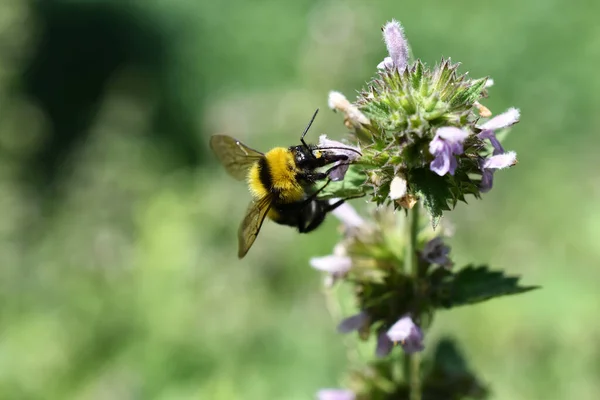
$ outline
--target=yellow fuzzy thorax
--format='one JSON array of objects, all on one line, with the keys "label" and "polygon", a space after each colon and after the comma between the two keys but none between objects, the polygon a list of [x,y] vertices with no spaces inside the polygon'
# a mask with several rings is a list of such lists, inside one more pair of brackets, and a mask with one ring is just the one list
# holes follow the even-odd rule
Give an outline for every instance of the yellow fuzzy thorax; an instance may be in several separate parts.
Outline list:
[{"label": "yellow fuzzy thorax", "polygon": [[282,203],[289,203],[301,200],[304,196],[304,190],[296,178],[297,170],[293,154],[288,148],[277,147],[269,151],[265,155],[272,186],[267,188],[261,179],[260,165],[258,162],[250,168],[248,175],[248,185],[253,197],[256,199],[262,198],[269,194],[274,192],[278,193],[278,201]]}]

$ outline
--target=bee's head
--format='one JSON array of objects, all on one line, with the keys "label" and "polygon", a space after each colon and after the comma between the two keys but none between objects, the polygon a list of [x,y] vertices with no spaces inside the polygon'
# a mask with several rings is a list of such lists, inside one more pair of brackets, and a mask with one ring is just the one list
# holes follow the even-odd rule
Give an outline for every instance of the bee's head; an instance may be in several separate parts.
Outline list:
[{"label": "bee's head", "polygon": [[300,140],[302,144],[288,148],[293,155],[297,167],[303,169],[315,169],[335,162],[348,160],[350,157],[342,152],[331,150],[339,150],[339,148],[333,147],[329,147],[325,148],[310,144],[307,144],[304,139],[305,136],[313,122],[319,110],[317,109],[303,133]]},{"label": "bee's head", "polygon": [[347,155],[340,154],[336,154],[333,152],[319,149],[319,147],[314,145],[303,145],[293,146],[289,148],[294,157],[295,162],[298,168],[305,168],[312,169],[322,167],[337,161],[343,161],[348,159]]}]

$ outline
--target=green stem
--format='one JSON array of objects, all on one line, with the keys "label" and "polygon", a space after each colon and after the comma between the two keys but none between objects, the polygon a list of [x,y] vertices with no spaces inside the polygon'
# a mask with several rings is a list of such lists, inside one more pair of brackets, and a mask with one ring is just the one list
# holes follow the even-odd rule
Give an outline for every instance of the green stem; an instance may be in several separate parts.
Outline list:
[{"label": "green stem", "polygon": [[417,254],[417,241],[419,230],[419,220],[420,206],[418,202],[408,211],[406,232],[407,234],[407,242],[405,262],[405,273],[415,278],[415,284],[419,274]]},{"label": "green stem", "polygon": [[420,370],[420,361],[421,363],[420,353],[417,352],[410,355],[410,380],[409,384],[410,390],[410,400],[421,400],[421,393]]},{"label": "green stem", "polygon": [[[417,253],[417,241],[419,230],[419,203],[417,202],[412,209],[408,210],[406,225],[406,248],[404,270],[406,275],[412,276],[414,285],[413,291],[416,294],[419,276]],[[410,400],[421,400],[420,363],[420,353],[404,354],[404,364],[405,376],[409,382],[410,394]],[[413,318],[418,319],[418,315],[413,315]]]},{"label": "green stem", "polygon": [[[334,291],[336,289],[329,287],[324,288],[324,292],[326,303],[326,307],[332,319],[337,322],[341,320],[343,315],[341,308],[341,305]],[[346,355],[348,360],[351,365],[359,365],[360,360],[364,359],[356,342],[351,339],[350,335],[344,335],[341,340],[346,348]]]}]

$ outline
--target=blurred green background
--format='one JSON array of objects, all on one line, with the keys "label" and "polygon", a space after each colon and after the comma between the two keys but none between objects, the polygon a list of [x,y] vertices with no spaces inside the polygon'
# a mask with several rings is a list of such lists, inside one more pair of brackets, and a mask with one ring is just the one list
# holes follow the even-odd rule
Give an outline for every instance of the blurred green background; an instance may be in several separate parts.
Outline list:
[{"label": "blurred green background", "polygon": [[346,365],[345,350],[321,294],[322,276],[308,266],[309,257],[328,254],[338,238],[333,217],[314,234],[300,236],[290,229],[267,223],[249,254],[243,261],[236,260],[236,230],[250,197],[244,186],[226,176],[206,147],[212,133],[230,134],[259,149],[293,144],[316,107],[322,109],[309,136],[314,141],[321,132],[338,139],[345,131],[341,117],[327,110],[327,91],[336,88],[352,99],[386,54],[379,27],[392,17],[402,21],[415,56],[431,64],[448,55],[474,77],[490,75],[496,82],[485,105],[498,114],[513,105],[522,109],[522,120],[505,143],[519,154],[519,166],[497,174],[494,191],[446,216],[457,228],[452,250],[458,262],[484,262],[524,276],[524,284],[542,284],[544,290],[439,314],[427,342],[441,335],[452,335],[462,343],[472,365],[492,388],[495,399],[596,399],[600,397],[600,323],[594,322],[600,297],[600,183],[597,128],[599,121],[600,3],[588,1],[540,0],[399,2],[242,0],[36,1],[0,0],[0,379],[0,399],[310,399],[320,387],[337,387]]}]

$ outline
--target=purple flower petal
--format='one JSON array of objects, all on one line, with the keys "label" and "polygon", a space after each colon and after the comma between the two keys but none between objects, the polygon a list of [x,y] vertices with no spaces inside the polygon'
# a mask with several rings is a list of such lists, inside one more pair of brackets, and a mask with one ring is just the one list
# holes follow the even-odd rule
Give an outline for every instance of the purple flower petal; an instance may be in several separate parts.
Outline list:
[{"label": "purple flower petal", "polygon": [[[443,149],[435,154],[435,159],[431,162],[430,167],[431,170],[441,176],[445,175],[446,173],[450,172],[451,166],[451,161],[453,157],[449,149]],[[451,172],[454,173],[454,171]]]},{"label": "purple flower petal", "polygon": [[386,357],[390,353],[393,348],[394,344],[390,339],[385,331],[383,331],[378,335],[375,354],[376,356],[381,358]]},{"label": "purple flower petal", "polygon": [[492,156],[483,161],[483,168],[488,169],[503,169],[515,165],[516,161],[516,154],[513,150],[505,153]]},{"label": "purple flower petal", "polygon": [[347,171],[349,167],[349,165],[347,161],[337,161],[331,168],[329,173],[329,177],[333,182],[341,181],[343,180]]},{"label": "purple flower petal", "polygon": [[494,131],[490,130],[484,130],[477,135],[481,140],[487,139],[489,140],[493,148],[494,148],[493,153],[495,155],[504,153],[505,151],[498,139],[496,137]]},{"label": "purple flower petal", "polygon": [[484,193],[488,192],[492,189],[493,183],[493,178],[494,170],[488,169],[483,169],[482,173],[482,177],[480,185],[480,192]]},{"label": "purple flower petal", "polygon": [[401,71],[405,69],[408,63],[408,48],[406,40],[404,36],[403,29],[398,21],[393,20],[387,23],[383,28],[383,35],[389,55],[392,60],[394,65]]},{"label": "purple flower petal", "polygon": [[[442,127],[436,130],[436,136],[438,136],[445,141],[451,144],[459,144],[462,148],[462,144],[467,137],[468,137],[468,133],[461,129],[454,127]],[[462,150],[459,151],[462,153]]]},{"label": "purple flower petal", "polygon": [[429,145],[429,151],[435,157],[430,166],[431,170],[441,176],[447,173],[454,175],[458,163],[454,155],[459,155],[463,153],[463,142],[468,137],[468,133],[461,129],[454,127],[442,127],[437,130],[434,138]]},{"label": "purple flower petal", "polygon": [[337,389],[321,389],[317,394],[317,400],[355,400],[356,398],[355,394],[351,390]]},{"label": "purple flower petal", "polygon": [[424,350],[423,339],[423,334],[420,328],[415,324],[410,316],[406,315],[396,322],[387,332],[389,339],[396,343],[396,342],[401,344],[405,352],[409,354]]},{"label": "purple flower petal", "polygon": [[494,155],[484,160],[481,165],[482,171],[482,179],[480,185],[480,192],[484,193],[488,192],[492,189],[494,172],[498,169],[503,169],[515,165],[517,161],[515,152],[513,151],[503,153]]},{"label": "purple flower petal", "polygon": [[449,267],[454,265],[448,256],[450,252],[450,247],[444,244],[442,237],[436,237],[428,242],[424,247],[422,253],[422,258],[432,264],[437,264],[445,267]]},{"label": "purple flower petal", "polygon": [[315,269],[334,274],[342,274],[347,272],[350,270],[352,263],[351,258],[346,256],[330,255],[320,257],[314,257],[310,259],[310,265]]},{"label": "purple flower petal", "polygon": [[348,145],[338,141],[327,139],[326,135],[321,135],[319,139],[318,150],[336,155],[343,155],[347,157],[347,160],[337,162],[330,168],[329,176],[332,181],[339,181],[343,179],[348,169],[350,163],[351,163],[362,155],[358,148]]},{"label": "purple flower petal", "polygon": [[337,328],[337,332],[345,334],[354,331],[359,330],[365,326],[369,321],[369,316],[366,312],[362,311],[357,314],[347,318],[341,321]]},{"label": "purple flower petal", "polygon": [[484,193],[490,191],[493,185],[493,177],[495,170],[507,168],[517,163],[516,157],[516,153],[512,151],[506,152],[497,138],[495,134],[494,130],[505,128],[510,126],[518,122],[520,117],[520,111],[514,107],[477,127],[483,130],[476,136],[483,140],[489,140],[493,148],[492,156],[484,160],[481,164],[482,177],[480,185],[480,192]]},{"label": "purple flower petal", "polygon": [[450,156],[449,161],[449,166],[448,173],[450,173],[450,175],[454,175],[456,169],[458,165],[458,163],[455,156]]},{"label": "purple flower petal", "polygon": [[520,111],[515,108],[510,108],[505,112],[496,116],[478,127],[483,130],[496,130],[508,127],[518,122],[520,117]]}]

